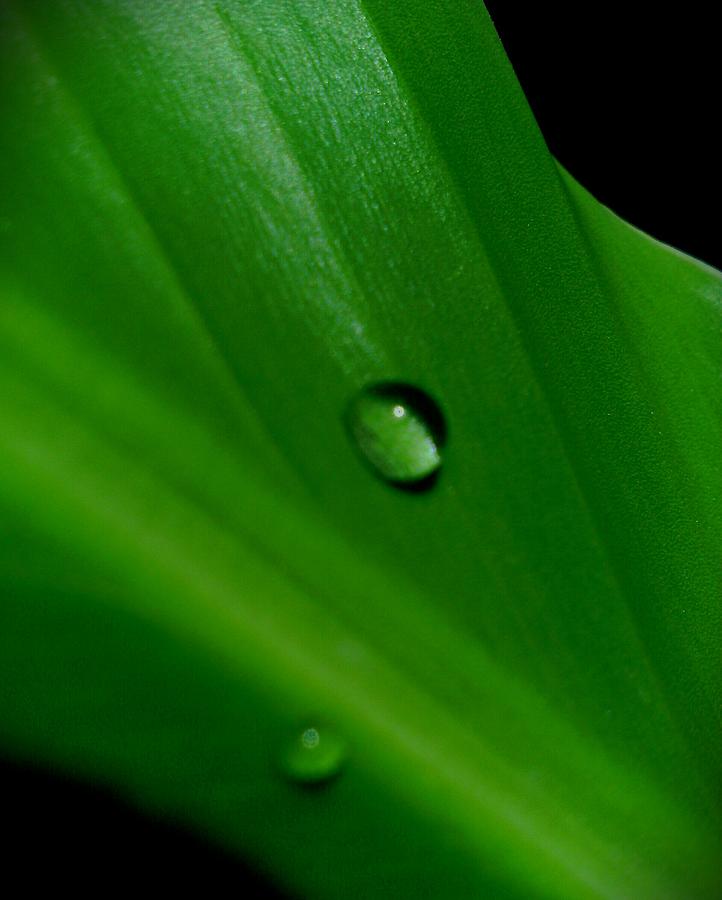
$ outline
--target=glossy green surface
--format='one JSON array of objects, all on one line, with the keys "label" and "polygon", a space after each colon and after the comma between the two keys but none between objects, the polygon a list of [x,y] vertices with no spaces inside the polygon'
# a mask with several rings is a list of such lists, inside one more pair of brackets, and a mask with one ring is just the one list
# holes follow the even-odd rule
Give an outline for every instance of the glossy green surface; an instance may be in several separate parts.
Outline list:
[{"label": "glossy green surface", "polygon": [[[711,897],[718,891],[722,539],[721,276],[637,233],[595,203],[550,158],[482,5],[453,0],[285,0],[166,3],[159,0],[57,0],[3,3],[0,105],[0,731],[3,749],[111,782],[149,808],[166,810],[244,854],[293,893],[312,898]],[[349,403],[371,384],[410,384],[436,398],[448,427],[441,477],[423,493],[402,492],[361,465],[344,420]],[[351,751],[338,778],[314,792],[279,774],[278,753],[289,733],[315,718],[332,724]]]}]

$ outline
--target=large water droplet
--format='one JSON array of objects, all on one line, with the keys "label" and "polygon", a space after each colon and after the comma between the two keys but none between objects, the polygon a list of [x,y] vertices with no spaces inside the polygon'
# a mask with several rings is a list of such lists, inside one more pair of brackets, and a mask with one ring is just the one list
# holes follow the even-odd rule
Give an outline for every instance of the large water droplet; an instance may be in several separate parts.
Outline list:
[{"label": "large water droplet", "polygon": [[380,476],[399,487],[414,490],[424,489],[431,486],[442,464],[441,449],[444,443],[446,431],[443,416],[438,406],[429,395],[419,389],[403,383],[383,383],[364,389],[350,405],[347,420],[350,433],[361,454]]},{"label": "large water droplet", "polygon": [[289,779],[306,785],[318,785],[327,782],[338,774],[343,766],[347,755],[347,744],[344,738],[334,729],[327,724],[317,723],[306,724],[295,730],[283,751],[280,760],[281,769]]}]

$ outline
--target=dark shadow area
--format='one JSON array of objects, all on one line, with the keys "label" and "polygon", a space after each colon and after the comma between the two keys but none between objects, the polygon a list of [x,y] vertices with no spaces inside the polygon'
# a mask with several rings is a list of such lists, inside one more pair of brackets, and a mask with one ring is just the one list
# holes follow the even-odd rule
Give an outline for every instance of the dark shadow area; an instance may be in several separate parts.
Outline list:
[{"label": "dark shadow area", "polygon": [[638,228],[722,269],[722,234],[718,222],[722,191],[722,170],[716,132],[722,78],[719,71],[719,31],[713,21],[715,5],[695,2],[665,7],[610,0],[572,5],[554,0],[533,5],[516,0],[489,0],[487,6],[552,153],[594,196]]},{"label": "dark shadow area", "polygon": [[98,897],[127,891],[130,897],[158,891],[160,896],[190,896],[215,897],[230,893],[234,896],[262,900],[283,900],[284,896],[238,859],[176,825],[143,814],[112,793],[47,771],[2,759],[0,763],[0,796],[2,800],[2,839],[0,855],[5,885],[16,885],[14,896],[66,893],[74,897]]}]

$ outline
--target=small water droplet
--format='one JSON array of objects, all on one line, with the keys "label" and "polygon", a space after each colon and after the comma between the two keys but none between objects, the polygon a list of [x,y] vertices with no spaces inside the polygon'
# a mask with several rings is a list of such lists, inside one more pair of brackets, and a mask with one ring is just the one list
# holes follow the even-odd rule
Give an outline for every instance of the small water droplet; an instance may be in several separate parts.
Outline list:
[{"label": "small water droplet", "polygon": [[316,722],[305,724],[295,730],[285,746],[280,761],[281,769],[290,780],[307,785],[319,785],[327,782],[336,776],[343,766],[347,755],[347,744],[343,737],[329,725]]},{"label": "small water droplet", "polygon": [[347,425],[352,438],[364,458],[381,477],[399,487],[409,490],[426,489],[432,485],[442,464],[441,450],[444,444],[446,431],[443,415],[434,400],[422,390],[403,383],[389,382],[365,388],[350,405],[347,416]]}]

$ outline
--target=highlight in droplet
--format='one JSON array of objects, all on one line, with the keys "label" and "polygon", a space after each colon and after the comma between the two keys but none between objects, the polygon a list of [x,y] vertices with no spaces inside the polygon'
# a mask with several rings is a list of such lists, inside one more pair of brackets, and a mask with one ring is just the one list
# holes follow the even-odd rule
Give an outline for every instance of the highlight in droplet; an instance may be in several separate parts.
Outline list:
[{"label": "highlight in droplet", "polygon": [[347,754],[347,743],[339,732],[326,723],[308,722],[294,730],[283,749],[280,759],[280,766],[286,777],[295,782],[306,785],[318,785],[326,783],[339,774],[345,762]]},{"label": "highlight in droplet", "polygon": [[413,490],[426,489],[434,483],[442,464],[442,450],[446,436],[446,427],[443,415],[437,403],[425,392],[411,385],[399,382],[378,383],[366,388],[355,397],[348,409],[346,419],[348,431],[359,452],[381,478],[398,487]]}]

